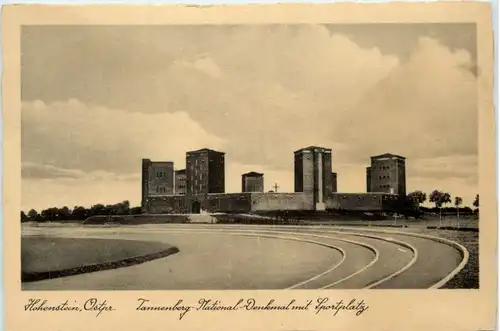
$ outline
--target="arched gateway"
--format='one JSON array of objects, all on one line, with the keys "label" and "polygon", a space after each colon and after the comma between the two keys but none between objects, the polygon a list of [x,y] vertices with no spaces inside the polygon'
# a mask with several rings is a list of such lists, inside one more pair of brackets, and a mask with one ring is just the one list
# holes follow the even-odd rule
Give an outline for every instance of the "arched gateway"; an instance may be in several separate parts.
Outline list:
[{"label": "arched gateway", "polygon": [[195,200],[192,203],[191,209],[191,213],[195,214],[199,214],[201,210],[201,203],[199,201]]}]

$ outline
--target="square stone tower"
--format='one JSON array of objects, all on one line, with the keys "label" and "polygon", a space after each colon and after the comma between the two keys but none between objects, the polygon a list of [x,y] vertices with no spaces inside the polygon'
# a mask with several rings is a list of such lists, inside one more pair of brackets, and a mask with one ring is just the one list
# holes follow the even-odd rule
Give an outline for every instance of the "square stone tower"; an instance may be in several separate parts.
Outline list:
[{"label": "square stone tower", "polygon": [[406,160],[403,156],[387,153],[380,155],[371,157],[371,166],[367,168],[367,188],[368,192],[377,192],[401,195],[406,195],[406,170],[405,172]]},{"label": "square stone tower", "polygon": [[295,181],[295,192],[304,192],[312,198],[316,210],[325,210],[325,202],[332,193],[333,188],[332,183],[332,160],[331,149],[314,146],[303,148],[294,152],[295,156],[295,167],[294,171]]}]

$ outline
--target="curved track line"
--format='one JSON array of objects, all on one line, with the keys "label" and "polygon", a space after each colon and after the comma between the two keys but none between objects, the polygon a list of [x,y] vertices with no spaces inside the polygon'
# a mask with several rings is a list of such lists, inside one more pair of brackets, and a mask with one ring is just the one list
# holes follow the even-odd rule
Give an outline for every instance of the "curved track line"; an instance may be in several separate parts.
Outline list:
[{"label": "curved track line", "polygon": [[371,238],[388,242],[394,243],[407,248],[411,250],[413,254],[413,258],[404,267],[380,280],[370,284],[363,289],[369,289],[379,285],[386,281],[387,281],[401,274],[408,269],[414,264],[415,264],[418,258],[418,250],[412,245],[402,241],[391,238],[385,238],[377,236],[370,236],[357,233],[348,232],[330,231],[324,231],[330,233],[339,233],[337,234],[344,233],[350,235],[357,236],[361,236]]},{"label": "curved track line", "polygon": [[[310,236],[318,238],[332,239],[341,241],[349,243],[366,248],[374,253],[375,255],[374,259],[368,264],[354,273],[345,277],[339,282],[348,280],[358,274],[370,267],[374,264],[379,260],[380,254],[378,250],[374,247],[370,245],[365,243],[338,237],[321,235],[314,234],[308,233],[299,233],[295,232],[294,235]],[[308,283],[332,271],[337,268],[335,268],[328,271],[322,273],[300,283],[294,285],[286,289],[293,289],[297,287]],[[285,232],[276,232],[279,233],[287,233]],[[321,287],[322,290],[326,287]]]},{"label": "curved track line", "polygon": [[[314,244],[336,250],[342,255],[342,259],[338,263],[334,264],[331,268],[300,283],[294,285],[285,289],[292,289],[294,288],[312,281],[338,268],[341,264],[345,262],[347,254],[344,249],[336,246],[316,241],[304,239],[293,237],[289,237],[272,235],[268,235],[256,233],[234,232],[206,231],[198,231],[195,229],[189,229],[188,231],[184,231],[184,229],[177,229],[173,231],[165,231],[172,234],[182,234],[186,232],[195,233],[209,233],[218,234],[222,233],[230,235],[237,235],[255,237],[269,238],[286,240],[302,242]],[[106,236],[96,236],[96,238],[106,238]],[[92,236],[81,236],[87,238],[92,238]],[[140,232],[152,232],[150,231],[137,231]],[[111,236],[107,236],[107,238],[114,238]],[[128,240],[134,240],[133,238]],[[288,234],[290,232],[285,232]]]},{"label": "curved track line", "polygon": [[[294,231],[283,232],[267,229],[258,230],[254,228],[246,230],[256,233],[273,233],[298,235],[332,239],[347,242],[367,248],[375,253],[375,257],[371,262],[355,272],[343,278],[325,286],[321,287],[322,290],[339,284],[350,279],[355,276],[363,272],[375,264],[379,260],[380,256],[379,251],[374,247],[368,244],[337,237],[319,235],[309,232],[292,232]],[[350,235],[354,236],[370,238],[396,244],[407,248],[411,250],[413,254],[412,260],[402,268],[378,281],[370,284],[363,288],[369,289],[379,285],[388,280],[399,275],[411,267],[417,260],[418,256],[418,252],[416,248],[408,243],[391,238],[391,239],[381,237],[372,235],[363,234],[355,232],[335,231],[329,229],[321,232]],[[177,226],[174,231],[197,233],[222,233],[213,227],[183,228]],[[336,269],[341,264],[339,264],[322,273],[300,283],[294,285],[286,289],[292,289],[312,281]],[[224,230],[225,233],[233,233],[227,231],[235,231],[233,228],[221,226],[216,228]],[[166,232],[172,233],[172,230],[165,228]],[[343,262],[346,256],[344,255]]]},{"label": "curved track line", "polygon": [[[270,238],[286,240],[294,241],[303,242],[314,244],[336,250],[344,257],[346,254],[345,250],[339,247],[316,241],[310,240],[294,237],[289,237],[274,235],[264,235],[257,233],[235,232],[204,231],[198,231],[195,229],[189,229],[187,232],[182,229],[178,229],[180,230],[168,231],[168,233],[177,234],[182,234],[186,232],[197,233],[211,233],[218,234],[222,233],[232,235],[236,235],[256,237]],[[87,235],[79,236],[77,235],[70,238],[101,238],[116,239],[113,235]],[[55,237],[69,238],[67,236],[61,235],[56,234]],[[127,238],[122,240],[136,241],[138,239]],[[142,229],[136,232],[153,232],[151,231],[142,231]],[[345,258],[341,259],[342,263],[345,259]],[[291,234],[288,231],[287,234]]]},{"label": "curved track line", "polygon": [[[289,237],[277,235],[269,235],[263,234],[259,232],[254,233],[240,232],[229,232],[225,231],[223,232],[211,230],[204,230],[200,231],[196,229],[176,229],[174,230],[164,231],[173,234],[182,234],[188,232],[196,234],[197,233],[203,233],[222,234],[248,236],[252,237],[273,238],[278,239],[295,241],[309,243],[318,245],[332,249],[336,250],[342,254],[342,258],[339,262],[335,264],[329,269],[304,281],[285,289],[292,289],[294,288],[312,281],[336,269],[346,261],[347,254],[343,248],[317,241],[294,237]],[[268,233],[291,234],[297,234],[295,233],[285,232],[267,231],[262,231]],[[151,232],[149,231],[138,231],[141,232]],[[325,237],[335,239],[337,239],[333,237]],[[350,241],[354,244],[356,242]],[[338,240],[341,241],[347,241],[345,240]]]},{"label": "curved track line", "polygon": [[[460,251],[463,257],[462,261],[455,269],[439,282],[429,288],[439,288],[443,286],[460,272],[468,262],[469,256],[468,250],[462,245],[456,242],[446,239],[429,235],[385,229],[369,229],[356,227],[334,226],[295,226],[291,225],[287,226],[279,225],[245,225],[243,231],[265,232],[300,235],[301,236],[307,235],[315,237],[321,237],[359,244],[369,249],[364,243],[349,241],[346,239],[329,236],[323,236],[300,232],[280,232],[275,230],[280,229],[309,229],[315,231],[321,230],[328,233],[343,234],[358,236],[376,239],[399,244],[412,250],[414,257],[406,266],[394,273],[380,280],[365,287],[367,289],[372,288],[404,272],[416,262],[418,255],[416,248],[402,241],[363,234],[358,232],[369,232],[392,234],[421,238],[443,243],[453,247]],[[200,232],[219,232],[216,230],[241,230],[241,225],[221,224],[214,225],[210,224],[192,224],[193,228],[186,228],[185,225],[177,225],[169,224],[167,228],[160,229],[169,232],[178,229],[182,232],[187,232],[201,230]],[[362,272],[375,263],[378,259],[378,255],[375,260],[363,268],[352,274],[334,283],[327,286],[332,286],[348,279]],[[290,287],[293,288],[302,285],[336,269],[341,263],[339,263],[328,270],[305,281]],[[130,227],[126,227],[139,232],[150,232],[158,229]],[[326,244],[297,238],[282,238],[287,239],[313,243],[329,247]],[[357,232],[335,231],[329,230],[333,227],[339,229],[359,231]],[[345,251],[342,252],[340,248],[336,247],[343,255],[342,263],[346,259]],[[260,235],[264,237],[279,238],[281,236],[266,236]],[[248,233],[241,233],[241,235],[252,235]],[[378,251],[372,247],[374,252],[378,253]]]},{"label": "curved track line", "polygon": [[[391,233],[396,234],[416,237],[426,239],[445,244],[459,250],[463,258],[459,265],[454,269],[445,277],[435,284],[428,288],[434,289],[438,289],[442,287],[457,275],[467,265],[469,258],[469,253],[466,247],[457,242],[447,239],[426,234],[410,233],[391,230],[371,229],[363,229],[364,231],[368,231],[384,233]],[[353,229],[348,227],[339,227],[346,229]]]},{"label": "curved track line", "polygon": [[[328,226],[318,225],[303,225],[299,226],[295,225],[289,225],[285,226],[281,225],[250,225],[250,227],[273,228],[296,228],[319,229],[323,229],[333,227],[339,229],[353,230],[363,232],[389,233],[412,237],[411,236],[439,242],[447,245],[459,250],[463,258],[459,265],[440,281],[428,288],[437,289],[442,287],[457,275],[461,271],[465,268],[469,260],[469,253],[466,247],[457,242],[447,239],[430,235],[424,234],[385,229],[371,229],[355,227],[338,226],[332,225]],[[238,225],[225,224],[228,228],[233,227]]]},{"label": "curved track line", "polygon": [[[364,247],[373,252],[375,255],[374,259],[371,262],[355,272],[339,280],[334,283],[320,288],[320,289],[324,289],[331,286],[338,284],[351,278],[364,271],[375,264],[379,260],[380,254],[378,250],[374,247],[370,245],[365,243],[338,237],[319,235],[311,233],[285,232],[273,231],[253,231],[255,236],[261,236],[265,237],[266,236],[258,233],[268,233],[291,234],[305,236],[309,236],[313,237],[322,238],[332,239],[341,241]],[[174,233],[181,233],[185,232],[198,233],[214,233],[237,234],[245,235],[247,233],[230,232],[226,231],[222,232],[216,230],[208,229],[203,229],[201,232],[197,229],[180,229],[182,230],[167,231],[165,232]],[[305,284],[314,280],[337,268],[340,265],[337,265],[322,273],[302,282],[285,289],[292,289]],[[364,235],[359,235],[362,236],[368,237],[370,236]],[[309,242],[306,239],[305,242]]]},{"label": "curved track line", "polygon": [[[379,285],[399,275],[410,268],[414,264],[416,263],[418,256],[418,250],[413,246],[405,242],[391,238],[385,238],[377,236],[358,233],[357,232],[333,231],[329,229],[321,232],[340,234],[343,234],[374,239],[396,244],[407,248],[411,250],[413,254],[413,259],[402,268],[382,279],[368,285],[363,289],[369,289]],[[323,236],[314,234],[310,232],[284,232],[264,230],[256,230],[257,233],[261,232],[272,233],[290,234],[316,237],[334,239],[355,244],[360,245],[371,250],[375,253],[375,258],[368,264],[354,273],[320,288],[323,289],[334,286],[346,281],[359,274],[375,264],[379,259],[380,255],[378,250],[374,247],[365,243],[349,241],[348,239],[329,236]],[[300,286],[320,277],[329,272],[328,271],[316,276],[311,279],[295,285],[289,289]],[[190,229],[186,231],[186,232],[199,230],[197,229]],[[230,230],[227,228],[221,227],[221,229]],[[203,230],[210,231],[211,229]]]},{"label": "curved track line", "polygon": [[[408,232],[404,232],[395,230],[385,229],[374,229],[358,228],[339,226],[335,226],[336,228],[349,230],[370,232],[392,234],[396,234],[400,235],[420,238],[442,243],[452,247],[458,250],[461,254],[463,258],[459,265],[454,269],[445,277],[438,282],[431,286],[430,289],[438,289],[442,287],[457,275],[467,265],[469,258],[469,253],[466,247],[457,242],[447,239],[430,235]],[[399,274],[403,272],[409,268],[412,264],[416,262],[416,257],[415,261],[411,264],[404,267],[402,272],[398,273]],[[338,231],[323,230],[323,232],[334,233],[339,233]],[[382,283],[377,283],[377,284],[367,288],[380,285]],[[344,233],[348,234],[348,232],[341,231],[340,233]],[[300,226],[291,226],[293,227],[300,228]],[[417,254],[416,249],[413,253]],[[385,281],[391,279],[389,278],[384,280]],[[398,275],[393,275],[391,278],[396,276]]]},{"label": "curved track line", "polygon": [[[392,238],[390,239],[377,236],[362,234],[353,232],[335,231],[322,231],[327,233],[344,234],[355,236],[359,236],[383,241],[393,243],[405,247],[409,249],[413,252],[413,256],[412,260],[402,268],[380,280],[370,284],[363,289],[369,289],[382,283],[402,273],[412,266],[417,260],[418,254],[417,249],[413,246],[407,243]],[[342,279],[322,288],[324,289],[336,285],[358,274],[367,269],[367,267],[375,263],[376,261],[361,269],[357,272],[346,279]]]},{"label": "curved track line", "polygon": [[[413,254],[413,259],[403,267],[395,272],[390,274],[382,279],[372,283],[363,288],[365,289],[369,289],[379,285],[399,275],[408,269],[414,264],[416,263],[418,256],[418,250],[413,246],[405,242],[391,238],[385,238],[377,236],[358,233],[357,232],[333,231],[329,229],[321,232],[350,235],[370,238],[396,244],[407,248],[411,250]],[[368,264],[354,273],[325,286],[321,287],[322,290],[339,284],[350,279],[355,276],[366,270],[373,265],[379,260],[380,255],[378,250],[372,246],[365,243],[355,242],[350,241],[351,243],[363,246],[371,250],[375,253],[375,258]],[[284,232],[264,230],[258,230],[253,232],[260,233],[264,232],[267,233],[271,232],[272,233],[290,234],[306,236],[334,239],[342,241],[349,242],[348,239],[329,236],[323,236],[305,232]],[[323,273],[316,276],[311,279],[295,285],[287,289],[292,289],[301,285],[305,284],[326,274],[328,270]],[[189,229],[185,232],[196,231],[199,229]],[[212,228],[204,231],[214,231]],[[228,230],[227,228],[223,230]]]},{"label": "curved track line", "polygon": [[[303,226],[291,225],[286,226],[278,225],[264,225],[261,227],[276,228],[281,228],[285,227],[292,228],[323,229],[331,227],[339,229],[344,229],[358,231],[362,232],[389,233],[412,237],[411,236],[439,242],[447,245],[459,250],[463,258],[459,265],[440,281],[428,288],[437,289],[442,287],[457,275],[461,271],[465,268],[469,260],[469,253],[466,247],[457,242],[447,239],[430,235],[424,234],[385,229],[374,229],[354,227],[338,226],[332,225],[328,226],[318,225],[307,225]],[[228,225],[230,227],[236,225]],[[259,224],[254,226],[259,227]]]},{"label": "curved track line", "polygon": [[[186,231],[182,230],[167,231],[170,233],[177,234],[182,234],[186,232],[195,233],[213,233],[218,234],[222,233],[230,235],[236,235],[256,237],[269,238],[275,238],[285,240],[289,240],[293,241],[304,242],[318,245],[337,250],[342,254],[342,258],[339,262],[335,264],[329,269],[304,281],[303,281],[285,289],[293,289],[299,286],[303,285],[316,279],[336,269],[345,262],[347,255],[344,249],[339,247],[316,241],[294,237],[277,236],[273,235],[267,235],[259,233],[230,232],[210,231],[202,231],[190,230]],[[290,234],[290,232],[275,232],[278,233],[283,233]],[[326,237],[329,238],[335,239],[337,238],[331,237]],[[344,239],[339,241],[345,241]]]},{"label": "curved track line", "polygon": [[335,270],[346,261],[347,255],[347,253],[343,249],[339,247],[340,250],[342,250],[343,254],[341,261],[322,273],[321,273],[306,280],[296,284],[285,289],[293,289],[305,284],[306,284],[315,280]]}]

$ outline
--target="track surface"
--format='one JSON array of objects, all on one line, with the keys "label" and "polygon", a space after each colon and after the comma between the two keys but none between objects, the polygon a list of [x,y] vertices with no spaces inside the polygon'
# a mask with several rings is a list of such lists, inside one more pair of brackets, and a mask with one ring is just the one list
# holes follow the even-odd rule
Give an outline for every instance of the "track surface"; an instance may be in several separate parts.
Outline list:
[{"label": "track surface", "polygon": [[387,289],[413,289],[430,288],[454,272],[464,259],[463,252],[451,245],[393,230],[388,233],[377,230],[367,231],[357,228],[260,226],[190,224],[186,225],[165,225],[124,226],[114,227],[82,226],[60,227],[23,227],[23,236],[34,235],[45,235],[55,237],[123,239],[157,241],[177,246],[181,250],[179,254],[130,267],[23,284],[23,290],[179,290],[202,289],[209,290],[232,289],[360,289],[364,288]]}]

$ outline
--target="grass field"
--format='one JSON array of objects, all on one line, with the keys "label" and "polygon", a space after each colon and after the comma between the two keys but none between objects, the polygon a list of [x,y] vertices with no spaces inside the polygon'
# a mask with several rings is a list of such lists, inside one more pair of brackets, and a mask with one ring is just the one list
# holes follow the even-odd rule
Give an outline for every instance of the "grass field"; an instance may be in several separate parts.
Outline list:
[{"label": "grass field", "polygon": [[479,289],[479,233],[475,232],[445,231],[435,231],[428,233],[430,234],[454,241],[459,243],[466,247],[469,252],[469,260],[466,266],[460,273],[444,286],[444,288],[458,288]]},{"label": "grass field", "polygon": [[21,243],[21,266],[23,277],[30,278],[30,275],[36,275],[47,274],[41,278],[49,278],[60,277],[57,272],[64,271],[70,274],[81,273],[100,270],[100,268],[105,269],[115,268],[119,266],[120,261],[126,261],[126,264],[130,264],[139,263],[146,256],[152,257],[157,254],[165,255],[165,252],[172,252],[173,247],[164,243],[126,240],[52,238],[45,237],[29,236],[31,237],[23,237]]}]

